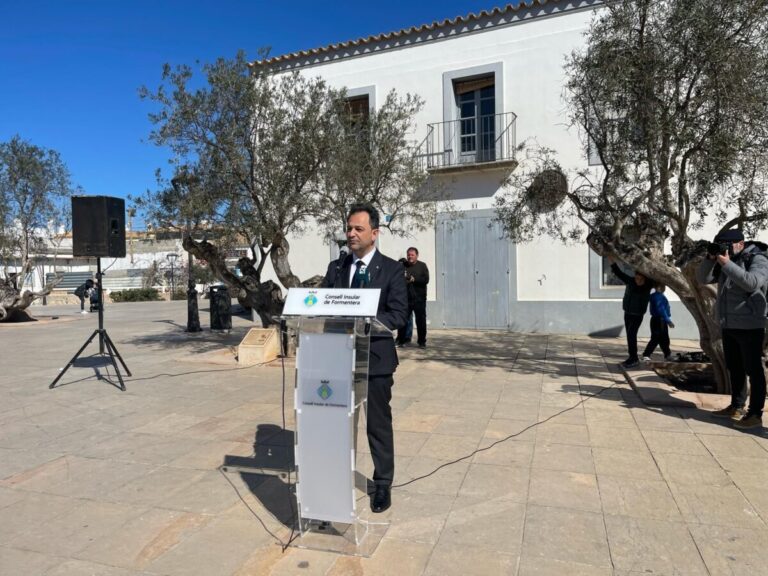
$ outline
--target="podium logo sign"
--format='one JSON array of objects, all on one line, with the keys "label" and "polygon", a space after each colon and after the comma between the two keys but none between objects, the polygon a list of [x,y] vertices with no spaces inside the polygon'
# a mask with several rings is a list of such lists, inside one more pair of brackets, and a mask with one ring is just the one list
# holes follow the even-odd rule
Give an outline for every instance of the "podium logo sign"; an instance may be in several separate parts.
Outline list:
[{"label": "podium logo sign", "polygon": [[321,378],[319,387],[315,387],[318,381],[314,379],[310,379],[299,385],[302,389],[301,396],[302,400],[301,402],[302,406],[307,406],[329,408],[347,408],[349,404],[349,400],[346,396],[348,389],[345,390],[345,382],[335,380],[331,378]]},{"label": "podium logo sign", "polygon": [[323,380],[321,386],[317,390],[318,395],[324,400],[328,400],[332,395],[333,391],[329,385],[327,380]]},{"label": "podium logo sign", "polygon": [[287,316],[331,316],[376,318],[381,290],[372,288],[358,289],[346,289],[342,288],[326,289],[304,288],[290,288],[283,309],[283,314]]}]

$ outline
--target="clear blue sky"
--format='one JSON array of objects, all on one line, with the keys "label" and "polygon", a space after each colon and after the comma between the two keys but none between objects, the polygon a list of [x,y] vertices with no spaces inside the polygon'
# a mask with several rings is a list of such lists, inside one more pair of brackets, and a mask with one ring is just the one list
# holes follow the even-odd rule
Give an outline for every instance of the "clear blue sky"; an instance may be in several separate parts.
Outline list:
[{"label": "clear blue sky", "polygon": [[142,84],[154,89],[159,83],[162,65],[213,61],[216,57],[233,57],[240,48],[255,60],[258,48],[270,45],[275,55],[398,29],[494,7],[492,0],[393,0],[378,2],[340,0],[279,2],[208,0],[132,0],[119,2],[115,0],[0,0],[0,141],[6,141],[16,134],[36,145],[59,150],[72,175],[73,183],[82,186],[86,193],[119,196],[135,195],[155,186],[154,170],[166,165],[167,153],[146,141],[151,125],[146,117],[151,105],[138,99],[137,90]]}]

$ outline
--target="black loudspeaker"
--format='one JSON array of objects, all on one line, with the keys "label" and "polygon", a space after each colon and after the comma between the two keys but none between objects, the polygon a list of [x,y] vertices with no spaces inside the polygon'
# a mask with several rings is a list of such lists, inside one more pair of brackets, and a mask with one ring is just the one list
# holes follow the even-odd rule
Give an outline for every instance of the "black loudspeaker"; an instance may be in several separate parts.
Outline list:
[{"label": "black loudspeaker", "polygon": [[121,198],[105,196],[72,196],[72,205],[73,257],[126,257],[125,219],[125,201]]}]

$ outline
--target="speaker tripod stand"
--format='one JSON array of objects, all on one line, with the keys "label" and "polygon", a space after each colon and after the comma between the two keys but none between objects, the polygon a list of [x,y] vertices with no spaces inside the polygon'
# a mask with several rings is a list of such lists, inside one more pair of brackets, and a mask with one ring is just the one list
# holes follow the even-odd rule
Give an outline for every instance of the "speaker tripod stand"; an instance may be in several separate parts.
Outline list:
[{"label": "speaker tripod stand", "polygon": [[116,372],[121,391],[127,390],[117,362],[118,359],[128,377],[132,375],[104,327],[102,278],[101,265],[101,257],[97,258],[97,272],[96,276],[97,280],[98,300],[98,327],[91,335],[49,386],[49,389],[53,389],[66,372],[76,361],[97,335],[99,339],[99,354],[105,357],[105,350]]}]

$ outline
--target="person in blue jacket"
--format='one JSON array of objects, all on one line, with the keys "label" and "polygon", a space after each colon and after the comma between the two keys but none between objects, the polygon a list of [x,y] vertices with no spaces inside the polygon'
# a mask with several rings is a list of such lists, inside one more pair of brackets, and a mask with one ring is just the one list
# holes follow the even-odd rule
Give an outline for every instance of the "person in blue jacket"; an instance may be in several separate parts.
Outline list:
[{"label": "person in blue jacket", "polygon": [[669,361],[672,359],[670,347],[670,341],[668,328],[674,328],[674,324],[672,321],[669,302],[664,293],[665,289],[665,285],[658,282],[655,286],[655,290],[650,297],[651,329],[651,338],[646,347],[643,353],[643,361],[649,361],[652,354],[658,345],[661,347],[665,360]]}]

